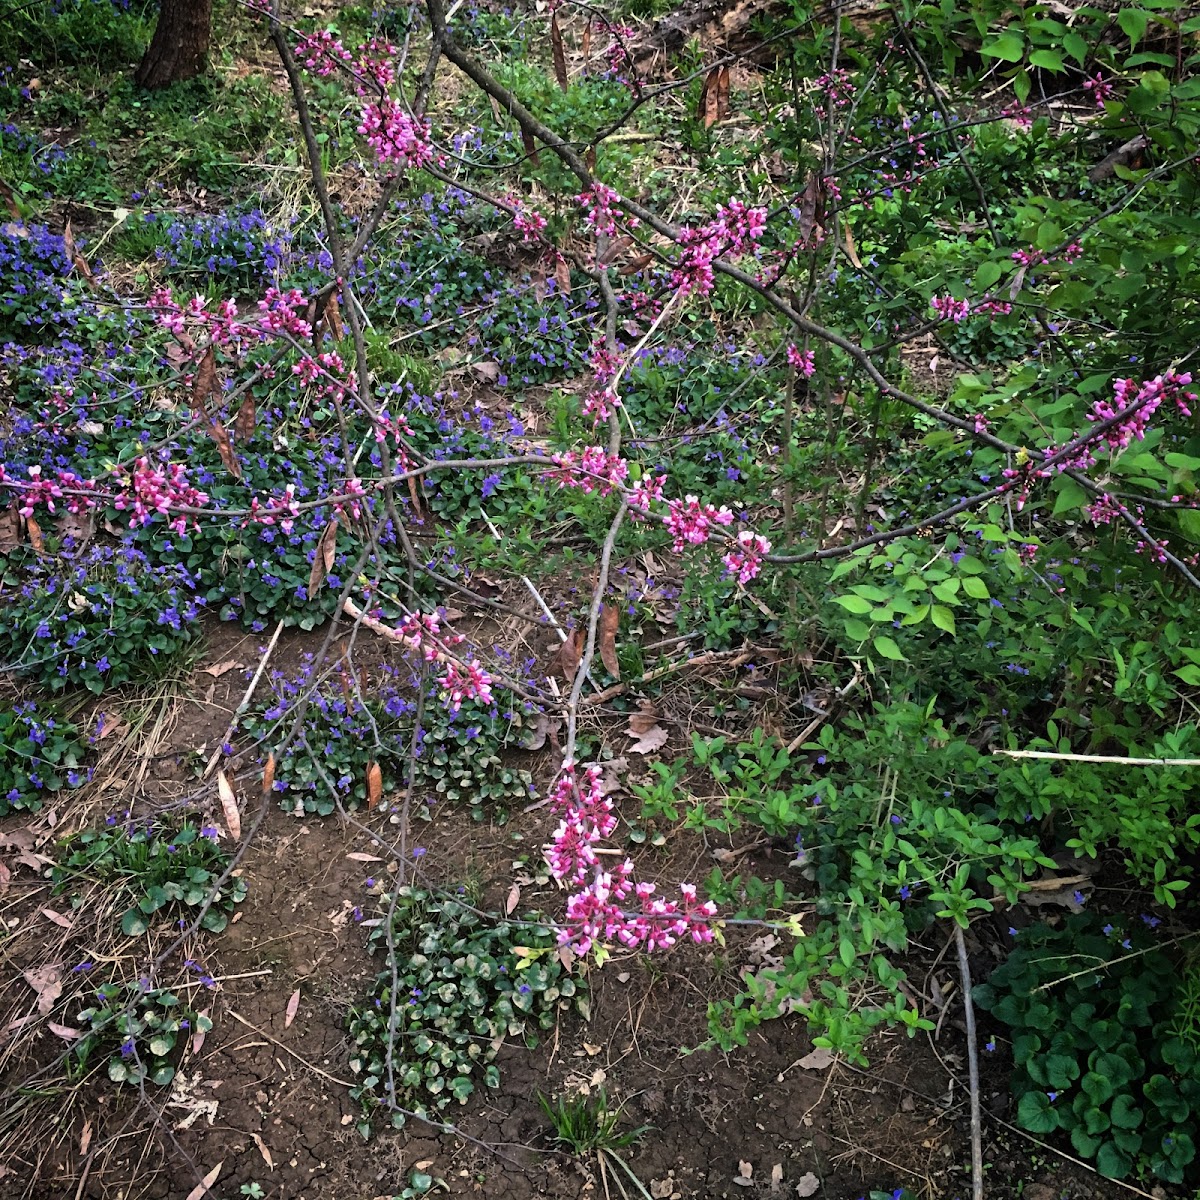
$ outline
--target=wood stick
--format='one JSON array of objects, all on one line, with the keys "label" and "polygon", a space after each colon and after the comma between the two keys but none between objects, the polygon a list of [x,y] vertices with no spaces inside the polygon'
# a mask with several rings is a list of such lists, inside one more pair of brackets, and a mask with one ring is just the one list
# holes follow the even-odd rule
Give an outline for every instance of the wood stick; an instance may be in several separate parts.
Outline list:
[{"label": "wood stick", "polygon": [[992,754],[1020,759],[1041,759],[1143,766],[1200,767],[1200,758],[1170,759],[1053,752],[1044,751],[994,749]]},{"label": "wood stick", "polygon": [[973,1200],[983,1200],[983,1168],[978,1056],[975,1017],[971,993],[971,977],[962,926],[955,925],[955,937],[962,985],[968,1056],[968,1074],[970,1093],[970,1118],[972,1165],[972,1188]]}]

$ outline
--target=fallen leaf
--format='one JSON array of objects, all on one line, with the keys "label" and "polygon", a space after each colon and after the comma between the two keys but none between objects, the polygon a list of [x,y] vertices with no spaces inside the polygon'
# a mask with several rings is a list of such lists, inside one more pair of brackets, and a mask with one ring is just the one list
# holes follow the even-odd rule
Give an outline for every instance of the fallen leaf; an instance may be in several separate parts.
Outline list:
[{"label": "fallen leaf", "polygon": [[568,683],[573,681],[576,673],[585,644],[585,638],[583,632],[578,629],[567,635],[556,657],[556,663],[559,673]]},{"label": "fallen leaf", "polygon": [[207,400],[216,387],[216,371],[214,351],[211,344],[206,350],[197,368],[193,381],[193,385],[191,407],[207,419]]},{"label": "fallen leaf", "polygon": [[814,231],[823,231],[825,223],[826,189],[823,178],[815,171],[810,177],[801,198],[800,229],[800,244],[809,243]]},{"label": "fallen leaf", "polygon": [[256,406],[255,399],[252,393],[248,392],[242,402],[234,421],[234,429],[240,443],[252,438],[255,429],[256,419]]},{"label": "fallen leaf", "polygon": [[797,1183],[796,1189],[798,1197],[805,1198],[814,1196],[820,1188],[820,1182],[817,1176],[811,1172],[807,1172]]},{"label": "fallen leaf", "polygon": [[222,662],[210,665],[202,668],[202,672],[215,678],[219,678],[230,671],[241,668],[245,664],[232,660],[227,660]]},{"label": "fallen leaf", "polygon": [[38,555],[44,554],[44,544],[40,526],[31,515],[25,519],[26,531],[30,545]]},{"label": "fallen leaf", "polygon": [[74,239],[70,219],[65,222],[64,233],[64,248],[68,258],[70,258],[74,266],[93,288],[95,286],[95,278],[89,265],[77,248]]},{"label": "fallen leaf", "polygon": [[643,734],[658,724],[659,714],[654,705],[648,701],[641,701],[639,705],[639,711],[631,714],[628,721],[628,733],[636,735]]},{"label": "fallen leaf", "polygon": [[375,862],[382,861],[382,857],[362,852],[350,852],[345,856],[349,860],[359,862]]},{"label": "fallen leaf", "polygon": [[751,1163],[744,1160],[740,1160],[738,1166],[738,1175],[733,1179],[733,1183],[739,1186],[745,1187],[749,1187],[753,1186],[753,1167]]},{"label": "fallen leaf", "polygon": [[0,860],[0,895],[4,894],[8,891],[11,884],[11,871],[7,864]]},{"label": "fallen leaf", "polygon": [[0,197],[4,202],[11,216],[18,221],[22,219],[20,210],[16,202],[14,190],[7,184],[0,179]]},{"label": "fallen leaf", "polygon": [[55,522],[55,526],[60,538],[69,539],[78,544],[90,540],[95,530],[95,517],[89,512],[72,513],[68,510],[60,513]]},{"label": "fallen leaf", "polygon": [[218,789],[223,813],[227,828],[234,841],[240,840],[241,834],[241,823],[236,794],[224,770],[218,770]]},{"label": "fallen leaf", "polygon": [[185,1200],[201,1200],[205,1193],[210,1191],[212,1185],[217,1179],[223,1166],[223,1159],[216,1167],[212,1168],[188,1194]]},{"label": "fallen leaf", "polygon": [[618,605],[602,605],[599,626],[599,650],[601,659],[607,671],[616,679],[620,679],[620,669],[615,646],[615,640],[619,625],[620,611]]},{"label": "fallen leaf", "polygon": [[367,806],[369,811],[374,809],[378,804],[382,795],[382,774],[380,765],[376,762],[371,762],[368,768],[367,775]]},{"label": "fallen leaf", "polygon": [[842,228],[847,256],[856,269],[862,270],[862,264],[857,254],[851,228],[849,223],[843,215],[842,220]]},{"label": "fallen leaf", "polygon": [[44,1015],[50,1013],[62,991],[60,968],[57,964],[46,964],[41,967],[28,969],[23,972],[24,979],[37,994],[38,998],[37,1005],[38,1011]]},{"label": "fallen leaf", "polygon": [[70,930],[73,926],[73,922],[68,918],[55,910],[48,908],[44,908],[40,910],[46,918],[63,929]]},{"label": "fallen leaf", "polygon": [[521,892],[521,888],[517,883],[513,883],[507,896],[505,904],[505,916],[510,916],[520,902]]},{"label": "fallen leaf", "polygon": [[643,270],[654,261],[654,255],[646,253],[635,257],[618,269],[618,275],[625,276],[635,274]]},{"label": "fallen leaf", "polygon": [[655,725],[638,736],[637,740],[627,748],[627,753],[648,754],[661,748],[667,741],[669,737],[668,731],[660,725]]},{"label": "fallen leaf", "polygon": [[551,723],[550,718],[543,712],[539,712],[533,725],[525,734],[521,744],[524,749],[534,751],[542,748],[545,744],[550,731]]},{"label": "fallen leaf", "polygon": [[552,13],[550,26],[553,66],[556,79],[562,91],[567,91],[569,86],[563,40],[560,28],[558,24],[556,14]]},{"label": "fallen leaf", "polygon": [[778,1192],[783,1179],[783,1169],[782,1164],[775,1164],[772,1168],[770,1180],[771,1191]]},{"label": "fallen leaf", "polygon": [[272,750],[268,755],[267,760],[264,766],[264,771],[261,790],[264,795],[270,793],[273,789],[275,770],[275,757]]},{"label": "fallen leaf", "polygon": [[591,1044],[585,1042],[582,1046],[588,1057],[594,1057],[602,1052],[603,1046]]},{"label": "fallen leaf", "polygon": [[301,991],[298,987],[290,997],[285,1010],[285,1020],[284,1025],[285,1029],[291,1026],[297,1014],[301,997]]},{"label": "fallen leaf", "polygon": [[[194,1032],[191,1043],[191,1051],[194,1055],[199,1053],[204,1043],[206,1035],[206,1030],[198,1024]],[[207,1008],[198,1012],[198,1016],[209,1018],[211,1014],[211,1009]]]},{"label": "fallen leaf", "polygon": [[216,445],[222,462],[231,475],[239,480],[242,476],[240,464],[236,456],[228,433],[223,424],[218,420],[214,419],[208,427],[209,434]]},{"label": "fallen leaf", "polygon": [[592,21],[589,15],[582,37],[581,51],[583,56],[586,61],[590,55],[592,36]]},{"label": "fallen leaf", "polygon": [[566,259],[561,255],[556,254],[556,260],[554,276],[559,293],[565,296],[570,294],[571,288],[570,268]]},{"label": "fallen leaf", "polygon": [[261,1136],[261,1135],[252,1132],[251,1136],[268,1168],[274,1170],[274,1165],[272,1156]]},{"label": "fallen leaf", "polygon": [[327,573],[332,569],[336,554],[336,541],[338,529],[338,519],[334,518],[326,526],[318,543],[312,564],[305,594],[311,599],[315,596]]},{"label": "fallen leaf", "polygon": [[720,80],[722,68],[714,67],[708,73],[702,87],[699,108],[697,115],[707,130],[723,116],[720,110],[721,88]]},{"label": "fallen leaf", "polygon": [[90,1119],[85,1119],[81,1132],[80,1138],[79,1153],[81,1157],[86,1156],[91,1143],[93,1132],[93,1127]]},{"label": "fallen leaf", "polygon": [[522,126],[520,132],[524,151],[530,162],[535,168],[540,166],[540,162],[536,144],[531,134]]},{"label": "fallen leaf", "polygon": [[497,382],[500,374],[500,363],[493,361],[477,361],[470,364],[470,371],[478,381],[491,384]]},{"label": "fallen leaf", "polygon": [[836,1055],[827,1048],[816,1047],[809,1054],[799,1060],[796,1065],[809,1070],[824,1070],[836,1060]]},{"label": "fallen leaf", "polygon": [[20,545],[20,517],[15,500],[11,506],[0,513],[0,554],[8,554]]},{"label": "fallen leaf", "polygon": [[73,1041],[83,1036],[81,1030],[66,1026],[50,1021],[46,1024],[50,1032],[66,1041]]}]

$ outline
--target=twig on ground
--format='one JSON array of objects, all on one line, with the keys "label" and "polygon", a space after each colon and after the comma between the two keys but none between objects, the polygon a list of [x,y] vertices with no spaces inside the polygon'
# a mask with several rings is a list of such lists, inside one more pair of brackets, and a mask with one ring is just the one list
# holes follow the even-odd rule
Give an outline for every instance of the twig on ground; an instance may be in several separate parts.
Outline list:
[{"label": "twig on ground", "polygon": [[202,779],[206,780],[211,776],[222,756],[223,748],[236,733],[239,718],[247,709],[278,641],[284,625],[282,617],[278,622],[266,649],[262,655],[258,667],[233,715],[222,739],[207,763]]},{"label": "twig on ground", "polygon": [[955,925],[955,938],[961,978],[967,1042],[970,1103],[971,1149],[972,1159],[972,1188],[973,1200],[983,1200],[983,1168],[978,1056],[975,1017],[971,993],[971,976],[962,926]]},{"label": "twig on ground", "polygon": [[1200,767],[1200,758],[1170,759],[1077,753],[1021,750],[993,749],[993,755],[1019,759],[1034,759],[1104,763],[1139,766]]},{"label": "twig on ground", "polygon": [[862,666],[857,660],[854,664],[854,673],[850,681],[835,693],[834,700],[825,712],[814,718],[786,747],[787,754],[791,755],[798,749],[826,722],[834,716],[847,696],[858,686],[862,679]]}]

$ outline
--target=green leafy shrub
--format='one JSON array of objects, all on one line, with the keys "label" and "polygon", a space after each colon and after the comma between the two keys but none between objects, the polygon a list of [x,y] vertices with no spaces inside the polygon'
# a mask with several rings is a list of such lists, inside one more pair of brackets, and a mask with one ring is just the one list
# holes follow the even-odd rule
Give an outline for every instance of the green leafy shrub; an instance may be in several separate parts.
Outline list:
[{"label": "green leafy shrub", "polygon": [[[217,844],[217,829],[186,822],[174,829],[119,824],[111,817],[103,829],[82,831],[68,846],[52,877],[56,892],[64,892],[79,879],[109,883],[121,899],[133,902],[120,919],[122,932],[131,937],[147,932],[156,913],[184,922],[203,905],[231,857]],[[228,924],[229,915],[247,892],[243,879],[234,878],[219,892],[201,920],[202,929],[220,933]]]},{"label": "green leafy shrub", "polygon": [[94,1054],[108,1055],[107,1074],[113,1082],[137,1085],[146,1080],[161,1086],[169,1085],[176,1073],[170,1057],[180,1040],[186,1041],[193,1033],[211,1031],[212,1021],[190,1008],[169,991],[148,987],[144,980],[123,983],[105,983],[96,990],[93,1004],[79,1012],[76,1024],[84,1033],[70,1049],[70,1063],[73,1074],[82,1075]]},{"label": "green leafy shrub", "polygon": [[81,766],[86,750],[79,740],[76,726],[38,708],[32,701],[6,709],[0,709],[0,817],[18,809],[36,811],[41,808],[43,794],[77,786],[91,775]]},{"label": "green leafy shrub", "polygon": [[[505,1037],[523,1036],[529,1046],[537,1045],[536,1031],[552,1028],[558,1012],[570,1004],[585,1005],[584,985],[571,977],[555,953],[555,936],[548,926],[486,918],[455,899],[408,887],[380,898],[381,917],[368,938],[372,951],[385,950],[387,962],[366,1002],[350,1010],[349,1029],[354,1046],[349,1064],[359,1080],[352,1092],[369,1113],[390,1101],[420,1113],[444,1109],[453,1101],[465,1104],[480,1078],[489,1089],[499,1087],[500,1075],[494,1060]],[[403,1125],[402,1114],[393,1114],[394,1125]]]},{"label": "green leafy shrub", "polygon": [[1200,1059],[1192,1030],[1183,1037],[1178,1025],[1180,990],[1179,965],[1167,951],[1157,948],[1144,924],[1115,917],[1101,928],[1102,918],[1086,912],[1069,918],[1060,928],[1042,924],[1021,932],[1007,960],[973,994],[977,1006],[1011,1029],[1014,1065],[1011,1086],[1017,1101],[1017,1119],[1023,1128],[1042,1136],[1060,1130],[1069,1135],[1075,1152],[1094,1162],[1100,1173],[1113,1178],[1150,1174],[1175,1184],[1200,1180],[1195,1158],[1200,1119]]},{"label": "green leafy shrub", "polygon": [[201,602],[193,596],[194,582],[186,570],[177,566],[151,566],[145,555],[127,544],[116,548],[97,546],[76,559],[41,559],[28,563],[17,585],[0,586],[0,656],[53,692],[73,684],[98,694],[127,682],[161,676],[171,669],[200,636],[197,619]]}]

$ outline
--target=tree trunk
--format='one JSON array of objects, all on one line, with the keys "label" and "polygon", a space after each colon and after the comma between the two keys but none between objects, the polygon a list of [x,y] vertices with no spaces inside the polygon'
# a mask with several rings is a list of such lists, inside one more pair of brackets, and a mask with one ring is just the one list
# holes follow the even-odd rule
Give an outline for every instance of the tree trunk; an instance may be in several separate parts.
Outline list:
[{"label": "tree trunk", "polygon": [[205,69],[210,37],[212,0],[162,0],[160,14],[152,40],[135,74],[135,83],[148,89],[160,89],[172,83],[194,77]]}]

